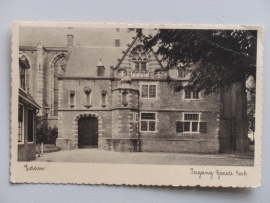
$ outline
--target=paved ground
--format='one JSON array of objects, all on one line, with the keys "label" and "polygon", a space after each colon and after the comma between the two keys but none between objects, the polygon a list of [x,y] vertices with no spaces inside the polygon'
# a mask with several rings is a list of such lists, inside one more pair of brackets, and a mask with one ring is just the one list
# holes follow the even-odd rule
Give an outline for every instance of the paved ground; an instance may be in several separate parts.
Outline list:
[{"label": "paved ground", "polygon": [[244,166],[253,166],[254,161],[252,156],[248,156],[228,154],[208,155],[189,154],[167,153],[156,153],[136,152],[132,153],[118,152],[108,151],[97,149],[77,149],[75,150],[61,151],[49,153],[45,153],[39,157],[38,156],[36,161],[41,162],[47,161],[48,162],[69,162],[92,163],[107,163],[130,164],[146,164],[169,165],[205,165]]}]

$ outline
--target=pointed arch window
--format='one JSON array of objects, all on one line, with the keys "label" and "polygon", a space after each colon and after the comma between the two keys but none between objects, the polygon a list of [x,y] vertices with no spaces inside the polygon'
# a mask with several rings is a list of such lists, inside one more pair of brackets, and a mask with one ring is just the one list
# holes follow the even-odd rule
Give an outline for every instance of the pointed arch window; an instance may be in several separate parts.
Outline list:
[{"label": "pointed arch window", "polygon": [[64,74],[66,67],[66,56],[65,54],[61,54],[57,56],[52,63],[52,65],[50,75],[51,75],[50,82],[50,103],[51,115],[53,116],[57,116],[58,114],[58,76],[60,75],[64,75]]},{"label": "pointed arch window", "polygon": [[145,50],[144,50],[142,45],[140,45],[136,47],[132,50],[131,55],[131,59],[134,64],[134,67],[135,71],[147,71],[147,67],[148,57],[149,59],[148,55]]},{"label": "pointed arch window", "polygon": [[28,77],[29,75],[27,71],[27,70],[31,68],[30,67],[29,63],[25,55],[23,55],[19,54],[21,55],[19,59],[19,66],[20,82],[20,87],[21,89],[29,91],[29,77]]}]

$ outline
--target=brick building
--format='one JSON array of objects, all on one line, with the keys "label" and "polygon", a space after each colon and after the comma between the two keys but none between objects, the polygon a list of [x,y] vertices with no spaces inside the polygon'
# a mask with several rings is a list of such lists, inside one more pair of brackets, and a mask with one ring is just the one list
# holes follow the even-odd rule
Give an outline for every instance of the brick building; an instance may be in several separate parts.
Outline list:
[{"label": "brick building", "polygon": [[28,90],[27,78],[31,68],[28,61],[24,55],[21,55],[19,59],[19,77],[20,85],[19,90],[18,118],[18,155],[17,157],[18,161],[28,161],[36,159],[36,113],[40,108],[40,107],[29,93]]},{"label": "brick building", "polygon": [[[236,85],[226,90],[222,98],[219,93],[207,95],[202,92],[193,92],[188,89],[189,76],[177,67],[173,67],[169,70],[165,68],[167,64],[162,63],[152,50],[145,52],[142,48],[140,41],[134,32],[128,32],[123,29],[111,29],[109,37],[103,32],[99,33],[98,39],[93,39],[91,45],[75,44],[73,35],[67,35],[67,47],[45,47],[39,43],[35,46],[20,46],[21,53],[31,61],[33,68],[26,80],[30,87],[29,91],[37,101],[42,108],[39,115],[44,114],[44,107],[48,105],[50,109],[49,116],[49,125],[58,125],[58,136],[56,144],[63,149],[96,147],[107,150],[120,151],[164,152],[212,153],[216,153],[223,149],[235,148],[238,138],[235,134],[238,128],[232,129],[231,124],[238,117],[233,113],[223,113],[230,111],[223,106],[236,105],[237,98],[231,97],[229,93],[235,94],[236,88],[241,88]],[[175,86],[182,87],[182,91],[175,91]],[[237,115],[242,122],[241,112]],[[248,140],[243,135],[240,140]],[[220,123],[222,127],[222,132],[220,132]]]}]

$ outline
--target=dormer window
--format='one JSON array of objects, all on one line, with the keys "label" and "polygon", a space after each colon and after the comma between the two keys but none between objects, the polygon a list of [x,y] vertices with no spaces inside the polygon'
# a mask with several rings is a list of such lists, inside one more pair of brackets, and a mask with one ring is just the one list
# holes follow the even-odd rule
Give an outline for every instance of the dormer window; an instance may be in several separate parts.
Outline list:
[{"label": "dormer window", "polygon": [[105,72],[105,68],[102,62],[101,63],[101,58],[97,65],[97,76],[104,76]]},{"label": "dormer window", "polygon": [[186,76],[185,70],[182,69],[184,68],[178,67],[177,70],[178,74],[178,78],[185,78]]}]

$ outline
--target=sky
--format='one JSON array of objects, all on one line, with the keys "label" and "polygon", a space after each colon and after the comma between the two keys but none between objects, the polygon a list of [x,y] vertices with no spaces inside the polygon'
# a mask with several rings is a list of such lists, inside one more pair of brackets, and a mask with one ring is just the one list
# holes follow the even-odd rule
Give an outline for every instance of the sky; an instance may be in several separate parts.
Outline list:
[{"label": "sky", "polygon": [[[31,27],[25,26],[20,28],[20,35],[19,33],[20,41],[20,46],[35,46],[39,43],[46,47],[67,47],[67,34],[72,34],[74,37],[73,45],[77,45],[78,43],[82,46],[115,46],[115,39],[120,39],[120,46],[125,46],[132,42],[132,37],[136,36],[136,31],[131,31],[125,28],[118,29],[114,28],[81,28],[75,27],[71,29],[67,27]],[[145,30],[145,33],[151,33],[156,32],[153,30]]]}]

